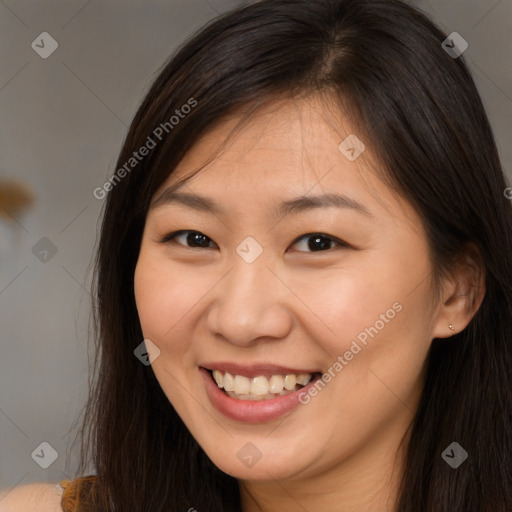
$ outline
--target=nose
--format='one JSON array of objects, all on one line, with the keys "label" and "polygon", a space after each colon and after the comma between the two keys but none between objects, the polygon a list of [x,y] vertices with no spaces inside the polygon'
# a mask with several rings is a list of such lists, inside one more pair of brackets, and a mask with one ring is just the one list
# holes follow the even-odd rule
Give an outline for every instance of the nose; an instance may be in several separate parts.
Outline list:
[{"label": "nose", "polygon": [[250,346],[259,342],[285,338],[289,333],[293,323],[290,311],[286,304],[286,299],[290,297],[291,293],[264,261],[257,261],[249,264],[242,260],[234,262],[234,266],[212,291],[213,295],[212,304],[208,311],[207,325],[213,335],[220,335],[228,342],[241,346]]}]

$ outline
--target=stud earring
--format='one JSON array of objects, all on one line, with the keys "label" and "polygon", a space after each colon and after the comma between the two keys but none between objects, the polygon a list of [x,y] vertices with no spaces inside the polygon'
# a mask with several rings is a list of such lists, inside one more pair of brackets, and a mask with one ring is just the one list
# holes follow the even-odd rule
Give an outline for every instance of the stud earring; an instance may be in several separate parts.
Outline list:
[{"label": "stud earring", "polygon": [[455,329],[451,323],[449,326],[449,328],[453,331],[455,331]]}]

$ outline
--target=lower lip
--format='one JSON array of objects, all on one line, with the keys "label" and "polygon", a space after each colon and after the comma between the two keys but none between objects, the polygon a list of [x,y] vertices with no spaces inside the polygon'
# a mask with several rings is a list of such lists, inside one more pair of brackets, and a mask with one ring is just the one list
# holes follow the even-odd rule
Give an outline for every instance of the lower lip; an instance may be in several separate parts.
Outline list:
[{"label": "lower lip", "polygon": [[227,417],[237,421],[251,423],[262,423],[276,419],[290,412],[296,407],[301,404],[299,397],[302,392],[307,392],[309,387],[313,385],[317,379],[312,380],[309,384],[300,389],[286,395],[280,396],[276,398],[256,401],[234,399],[229,396],[214,382],[210,373],[204,368],[199,369],[205,381],[207,394],[210,400],[216,409]]}]

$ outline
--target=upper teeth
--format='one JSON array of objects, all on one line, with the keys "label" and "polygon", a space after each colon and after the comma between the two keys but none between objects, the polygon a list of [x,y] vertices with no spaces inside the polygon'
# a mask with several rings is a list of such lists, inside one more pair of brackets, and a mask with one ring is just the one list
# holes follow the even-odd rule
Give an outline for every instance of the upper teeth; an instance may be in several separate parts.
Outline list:
[{"label": "upper teeth", "polygon": [[281,375],[272,375],[269,380],[264,376],[259,376],[252,378],[239,375],[233,375],[229,373],[223,373],[218,370],[213,370],[213,376],[218,386],[228,392],[232,392],[237,395],[250,395],[264,397],[268,394],[276,395],[283,394],[284,391],[291,391],[295,390],[297,384],[304,386],[311,380],[313,374],[289,374],[285,376]]}]

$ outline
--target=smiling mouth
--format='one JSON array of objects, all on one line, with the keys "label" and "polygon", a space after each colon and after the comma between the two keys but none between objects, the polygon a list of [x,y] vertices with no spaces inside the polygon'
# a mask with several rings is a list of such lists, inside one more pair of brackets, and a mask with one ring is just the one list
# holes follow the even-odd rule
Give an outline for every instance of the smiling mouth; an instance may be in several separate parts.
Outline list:
[{"label": "smiling mouth", "polygon": [[219,388],[228,396],[235,399],[254,401],[269,400],[295,392],[321,376],[320,372],[312,373],[291,374],[283,375],[278,374],[267,376],[262,375],[250,378],[242,375],[234,375],[228,372],[216,370],[207,370],[211,377]]}]

